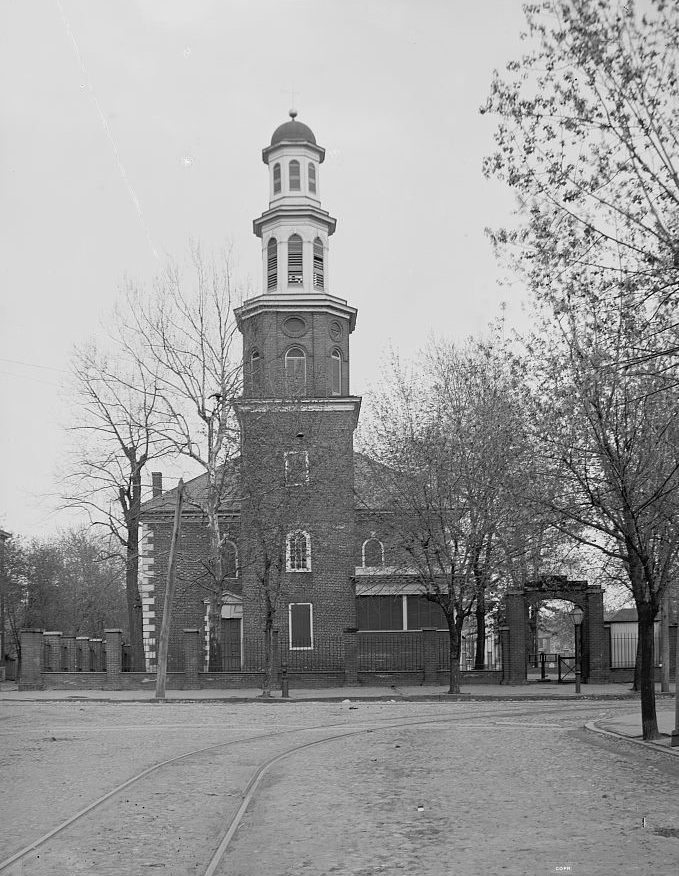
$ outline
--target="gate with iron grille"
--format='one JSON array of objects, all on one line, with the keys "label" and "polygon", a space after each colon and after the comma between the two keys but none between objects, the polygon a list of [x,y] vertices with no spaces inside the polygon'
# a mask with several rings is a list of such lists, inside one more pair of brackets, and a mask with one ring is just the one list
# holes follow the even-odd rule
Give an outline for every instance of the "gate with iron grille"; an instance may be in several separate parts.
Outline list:
[{"label": "gate with iron grille", "polygon": [[575,682],[576,678],[575,674],[576,666],[576,660],[575,656],[563,655],[558,655],[558,683]]}]

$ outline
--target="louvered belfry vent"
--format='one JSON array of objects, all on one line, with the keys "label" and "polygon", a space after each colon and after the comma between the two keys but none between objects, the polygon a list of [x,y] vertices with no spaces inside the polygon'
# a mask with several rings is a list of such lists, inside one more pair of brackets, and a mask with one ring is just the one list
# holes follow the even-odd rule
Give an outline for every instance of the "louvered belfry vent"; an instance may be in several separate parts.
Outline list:
[{"label": "louvered belfry vent", "polygon": [[275,290],[277,287],[277,242],[276,238],[270,238],[267,249],[267,291]]},{"label": "louvered belfry vent", "polygon": [[324,259],[323,244],[319,237],[314,240],[313,253],[313,280],[314,288],[322,290],[324,287]]},{"label": "louvered belfry vent", "polygon": [[303,258],[302,239],[299,235],[295,234],[288,239],[288,285],[301,285],[303,282]]}]

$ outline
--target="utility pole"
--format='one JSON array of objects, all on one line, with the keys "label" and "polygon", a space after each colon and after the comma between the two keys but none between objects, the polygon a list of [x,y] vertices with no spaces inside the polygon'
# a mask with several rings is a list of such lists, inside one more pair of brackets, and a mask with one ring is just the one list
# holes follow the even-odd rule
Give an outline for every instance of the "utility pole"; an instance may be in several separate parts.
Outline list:
[{"label": "utility pole", "polygon": [[172,607],[174,594],[177,547],[181,529],[181,517],[184,494],[184,483],[181,478],[178,485],[172,534],[171,538],[164,606],[160,634],[155,695],[157,699],[165,699],[168,650]]}]

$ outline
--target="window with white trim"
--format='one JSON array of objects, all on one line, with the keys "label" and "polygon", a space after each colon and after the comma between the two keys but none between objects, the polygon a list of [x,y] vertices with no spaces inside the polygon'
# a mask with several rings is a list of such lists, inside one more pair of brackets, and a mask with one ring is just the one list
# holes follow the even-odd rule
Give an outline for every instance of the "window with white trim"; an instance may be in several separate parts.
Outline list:
[{"label": "window with white trim", "polygon": [[276,163],[273,167],[273,193],[278,195],[281,191],[281,167],[280,163]]},{"label": "window with white trim", "polygon": [[299,161],[293,159],[289,163],[289,187],[290,191],[300,191],[301,187],[301,180],[300,165]]},{"label": "window with white trim", "polygon": [[285,355],[285,371],[287,392],[292,395],[303,393],[306,387],[306,356],[304,351],[299,347],[290,347]]},{"label": "window with white trim", "polygon": [[308,483],[309,477],[308,451],[305,450],[301,451],[284,451],[285,479],[286,486],[301,486]]},{"label": "window with white trim", "polygon": [[317,190],[316,185],[316,170],[315,165],[311,162],[309,162],[308,167],[308,184],[309,192],[315,194]]},{"label": "window with white trim", "polygon": [[331,393],[334,395],[342,395],[342,359],[341,354],[338,350],[334,350],[331,355]]},{"label": "window with white trim", "polygon": [[364,542],[362,548],[362,555],[363,567],[379,567],[384,565],[384,547],[382,542],[375,537],[371,537]]},{"label": "window with white trim", "polygon": [[289,534],[287,538],[286,549],[286,569],[291,572],[304,571],[311,571],[310,538],[309,533],[299,530]]},{"label": "window with white trim", "polygon": [[312,603],[291,603],[289,606],[289,650],[309,650],[313,649],[313,607]]},{"label": "window with white trim", "polygon": [[277,273],[278,269],[277,262],[277,241],[275,237],[272,237],[267,244],[267,291],[275,290],[277,287]]},{"label": "window with white trim", "polygon": [[324,254],[323,243],[321,239],[317,237],[314,241],[313,248],[313,284],[315,289],[324,290]]},{"label": "window with white trim", "polygon": [[303,282],[303,247],[301,235],[296,234],[292,234],[288,240],[288,262],[287,266],[288,278],[288,285],[301,285]]}]

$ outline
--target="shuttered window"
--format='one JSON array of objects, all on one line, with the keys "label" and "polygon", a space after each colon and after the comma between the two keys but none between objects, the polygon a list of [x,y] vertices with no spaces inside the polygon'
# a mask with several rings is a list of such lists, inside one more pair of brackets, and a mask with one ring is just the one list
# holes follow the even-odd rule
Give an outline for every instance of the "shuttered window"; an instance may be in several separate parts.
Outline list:
[{"label": "shuttered window", "polygon": [[275,238],[271,238],[268,243],[267,248],[267,291],[276,289],[277,285],[277,241]]},{"label": "shuttered window", "polygon": [[303,268],[302,239],[299,235],[295,234],[288,239],[288,285],[301,285],[303,282]]},{"label": "shuttered window", "polygon": [[361,596],[356,598],[357,622],[359,630],[403,630],[403,601],[401,596]]},{"label": "shuttered window", "polygon": [[293,603],[289,605],[289,637],[290,649],[313,649],[313,607],[311,603]]},{"label": "shuttered window", "polygon": [[279,163],[276,163],[273,168],[273,193],[278,195],[281,191],[281,167]]},{"label": "shuttered window", "polygon": [[309,535],[305,532],[301,531],[297,531],[289,534],[287,539],[286,562],[286,567],[287,571],[310,571],[310,542]]},{"label": "shuttered window", "polygon": [[296,160],[292,160],[289,164],[289,187],[290,191],[299,191],[301,188],[300,163]]},{"label": "shuttered window", "polygon": [[425,628],[447,629],[447,625],[444,613],[439,604],[428,600],[423,596],[407,596],[407,605],[408,629],[415,630]]},{"label": "shuttered window", "polygon": [[306,357],[304,351],[298,347],[292,347],[287,352],[285,356],[285,364],[286,386],[288,394],[297,395],[305,391],[306,385]]},{"label": "shuttered window", "polygon": [[324,290],[324,255],[323,244],[320,238],[316,238],[313,247],[313,280],[314,288]]},{"label": "shuttered window", "polygon": [[308,187],[310,193],[316,193],[316,172],[315,165],[310,162],[308,166]]}]

